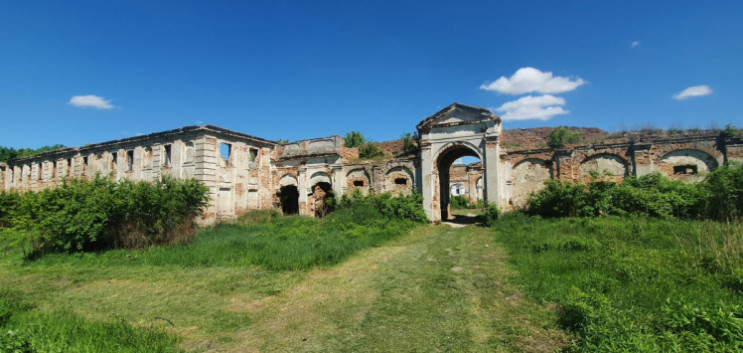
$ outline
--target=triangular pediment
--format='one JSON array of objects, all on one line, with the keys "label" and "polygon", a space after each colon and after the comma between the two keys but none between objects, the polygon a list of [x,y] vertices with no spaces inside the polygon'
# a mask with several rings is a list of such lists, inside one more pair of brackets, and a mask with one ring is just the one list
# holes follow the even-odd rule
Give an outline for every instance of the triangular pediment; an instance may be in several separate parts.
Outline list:
[{"label": "triangular pediment", "polygon": [[437,127],[445,127],[462,125],[477,124],[484,122],[500,122],[500,118],[485,108],[470,106],[458,103],[454,103],[421,121],[417,126],[418,131],[427,131]]}]

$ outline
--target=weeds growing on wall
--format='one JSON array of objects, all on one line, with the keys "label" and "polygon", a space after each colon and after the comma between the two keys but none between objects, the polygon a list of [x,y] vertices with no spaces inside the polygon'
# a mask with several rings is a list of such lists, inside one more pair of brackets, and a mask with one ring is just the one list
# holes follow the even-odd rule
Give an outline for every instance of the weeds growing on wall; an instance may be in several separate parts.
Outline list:
[{"label": "weeds growing on wall", "polygon": [[99,250],[115,248],[137,248],[160,244],[190,241],[195,231],[194,219],[208,203],[208,189],[195,180],[182,180],[166,177],[154,183],[125,181],[114,182],[106,178],[97,177],[92,180],[73,179],[64,181],[61,186],[36,192],[27,192],[13,196],[3,195],[0,200],[15,204],[6,214],[0,214],[6,227],[12,227],[3,231],[4,236],[11,239],[11,244],[31,244],[31,258],[54,252],[73,252]]},{"label": "weeds growing on wall", "polygon": [[530,196],[526,210],[529,214],[547,217],[590,217],[604,215],[639,215],[657,217],[695,218],[725,220],[739,217],[743,211],[743,167],[739,164],[728,163],[708,174],[704,181],[696,184],[689,184],[669,179],[658,173],[651,174],[640,177],[627,177],[622,184],[595,179],[587,183],[579,183],[547,181],[545,189]]}]

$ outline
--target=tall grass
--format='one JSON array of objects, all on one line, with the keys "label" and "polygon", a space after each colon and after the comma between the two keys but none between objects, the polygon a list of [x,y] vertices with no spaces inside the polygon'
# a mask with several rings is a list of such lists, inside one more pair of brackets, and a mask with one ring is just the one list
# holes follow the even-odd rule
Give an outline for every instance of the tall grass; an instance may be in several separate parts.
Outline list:
[{"label": "tall grass", "polygon": [[504,216],[496,224],[497,237],[508,249],[519,273],[518,277],[528,294],[539,301],[557,303],[561,308],[561,323],[567,329],[576,333],[579,339],[571,349],[577,351],[642,351],[655,352],[678,351],[707,351],[734,352],[743,349],[743,275],[740,256],[743,252],[743,228],[740,223],[628,217],[544,219],[516,213]]},{"label": "tall grass", "polygon": [[344,200],[338,210],[321,219],[299,216],[281,216],[275,211],[255,211],[246,213],[233,223],[224,223],[201,230],[191,243],[166,246],[159,246],[138,250],[117,250],[104,252],[79,254],[72,256],[65,254],[51,254],[34,261],[39,264],[67,263],[71,262],[96,263],[105,266],[134,266],[139,265],[199,267],[204,266],[241,266],[258,265],[271,270],[291,270],[304,269],[318,265],[330,265],[338,263],[359,250],[379,245],[383,242],[401,235],[425,218],[421,203],[417,202],[421,195],[392,197],[385,195]]},{"label": "tall grass", "polygon": [[0,291],[0,351],[7,352],[176,352],[177,337],[166,333],[155,327],[134,327],[122,319],[110,322],[92,322],[83,319],[71,311],[62,309],[47,313],[40,313],[34,310],[36,304],[25,302],[22,293],[4,289]]}]

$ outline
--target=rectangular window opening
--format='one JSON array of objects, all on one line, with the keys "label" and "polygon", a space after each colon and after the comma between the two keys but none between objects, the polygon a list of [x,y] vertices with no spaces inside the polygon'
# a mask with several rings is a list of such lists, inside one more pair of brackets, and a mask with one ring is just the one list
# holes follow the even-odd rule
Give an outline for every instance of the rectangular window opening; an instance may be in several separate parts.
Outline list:
[{"label": "rectangular window opening", "polygon": [[394,182],[395,182],[396,185],[407,185],[407,179],[405,178],[395,178]]},{"label": "rectangular window opening", "polygon": [[220,156],[224,159],[225,163],[225,165],[229,165],[231,154],[231,144],[226,143],[222,142],[221,144],[220,142]]},{"label": "rectangular window opening", "polygon": [[168,144],[164,145],[165,158],[164,159],[164,166],[167,167],[171,166],[172,156],[172,146],[171,144]]},{"label": "rectangular window opening", "polygon": [[112,167],[115,171],[118,161],[118,154],[117,152],[113,152],[111,153],[112,159]]},{"label": "rectangular window opening", "polygon": [[127,169],[128,171],[132,171],[133,169],[134,155],[134,151],[132,150],[128,150],[127,153]]},{"label": "rectangular window opening", "polygon": [[67,160],[67,176],[72,176],[73,174],[73,169],[72,160],[73,159],[69,158]]},{"label": "rectangular window opening", "polygon": [[352,182],[355,187],[363,187],[364,185],[364,181],[360,180],[356,180]]},{"label": "rectangular window opening", "polygon": [[680,165],[678,166],[674,166],[673,169],[674,174],[679,175],[690,175],[697,174],[698,170],[696,165]]},{"label": "rectangular window opening", "polygon": [[82,173],[83,175],[87,176],[88,172],[88,157],[86,156],[84,157],[83,158],[82,169]]},{"label": "rectangular window opening", "polygon": [[249,149],[249,157],[251,162],[256,160],[258,152],[258,150],[256,149]]}]

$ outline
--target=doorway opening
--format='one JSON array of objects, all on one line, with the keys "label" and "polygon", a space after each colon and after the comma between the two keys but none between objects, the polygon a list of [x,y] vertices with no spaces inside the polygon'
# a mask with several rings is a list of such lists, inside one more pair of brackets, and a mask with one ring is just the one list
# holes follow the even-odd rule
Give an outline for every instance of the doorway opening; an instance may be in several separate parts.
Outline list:
[{"label": "doorway opening", "polygon": [[279,196],[282,212],[286,215],[295,214],[299,214],[299,193],[298,188],[294,185],[287,185],[280,188]]},{"label": "doorway opening", "polygon": [[483,169],[480,157],[473,149],[463,144],[456,144],[441,152],[437,160],[437,166],[439,173],[438,193],[441,221],[453,221],[465,223],[474,223],[477,216],[474,209],[482,208],[484,202],[478,188],[478,181],[483,175]]},{"label": "doorway opening", "polygon": [[309,195],[314,201],[314,213],[315,217],[323,218],[335,209],[335,196],[330,183],[324,182],[319,182],[313,186],[312,189],[313,193]]}]

